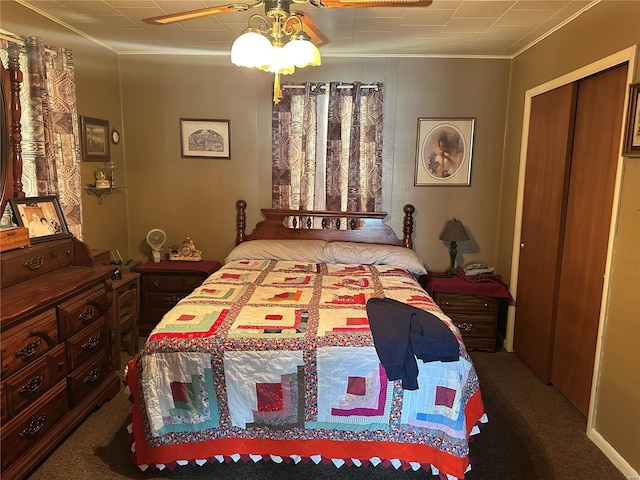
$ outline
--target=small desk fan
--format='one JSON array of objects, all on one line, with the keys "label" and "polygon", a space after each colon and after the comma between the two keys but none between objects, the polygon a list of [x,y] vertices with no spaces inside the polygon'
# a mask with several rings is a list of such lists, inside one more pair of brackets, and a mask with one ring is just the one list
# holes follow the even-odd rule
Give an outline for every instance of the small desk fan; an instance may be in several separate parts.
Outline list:
[{"label": "small desk fan", "polygon": [[153,261],[156,263],[160,262],[160,253],[165,243],[167,238],[166,234],[163,230],[155,228],[149,231],[146,236],[146,240],[149,246],[151,247],[153,256]]}]

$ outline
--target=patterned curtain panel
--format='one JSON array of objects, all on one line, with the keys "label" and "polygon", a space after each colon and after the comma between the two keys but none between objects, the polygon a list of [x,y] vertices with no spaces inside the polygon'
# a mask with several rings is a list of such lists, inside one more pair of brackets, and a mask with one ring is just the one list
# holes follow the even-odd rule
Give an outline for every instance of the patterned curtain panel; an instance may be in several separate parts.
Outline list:
[{"label": "patterned curtain panel", "polygon": [[[21,90],[22,124],[23,189],[27,197],[31,197],[57,194],[71,233],[77,238],[82,239],[81,216],[81,183],[79,131],[77,117],[74,70],[71,50],[45,46],[43,40],[33,37],[17,39],[15,43],[21,47],[20,66],[23,73],[23,82]],[[8,57],[6,50],[8,40],[0,40],[0,56],[5,65]]]},{"label": "patterned curtain panel", "polygon": [[358,81],[352,84],[330,83],[327,142],[327,164],[326,171],[327,183],[326,187],[327,209],[341,211],[375,212],[381,210],[382,186],[382,153],[383,85],[379,83],[373,88],[368,85],[364,88]]},{"label": "patterned curtain panel", "polygon": [[314,209],[314,202],[316,181],[317,125],[318,94],[322,94],[321,85],[308,83],[299,88],[283,87],[283,96],[279,104],[274,104],[272,114],[272,203],[274,208],[289,209]]},{"label": "patterned curtain panel", "polygon": [[272,203],[274,208],[381,212],[382,187],[382,128],[383,84],[364,86],[357,82],[353,84],[331,83],[328,88],[323,84],[283,85],[283,97],[280,103],[273,106],[272,127],[272,164],[273,176]]}]

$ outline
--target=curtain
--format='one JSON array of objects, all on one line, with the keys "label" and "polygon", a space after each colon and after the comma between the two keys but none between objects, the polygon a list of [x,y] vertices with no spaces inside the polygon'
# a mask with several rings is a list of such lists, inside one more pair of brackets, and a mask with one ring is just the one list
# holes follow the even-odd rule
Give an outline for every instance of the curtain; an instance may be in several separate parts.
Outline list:
[{"label": "curtain", "polygon": [[[63,48],[46,46],[41,38],[16,38],[14,43],[20,46],[20,68],[24,75],[21,89],[22,127],[23,188],[26,197],[58,195],[63,213],[71,233],[78,239],[82,239],[81,218],[81,183],[79,131],[77,117],[75,82],[72,52]],[[5,65],[8,57],[6,49],[11,40],[1,39],[0,44],[0,56]]]},{"label": "curtain", "polygon": [[284,85],[281,103],[273,105],[272,128],[272,157],[273,179],[272,202],[274,208],[350,211],[381,211],[382,149],[382,114],[383,92],[382,83],[364,86],[357,82],[352,84],[330,83],[328,87],[321,83],[307,83],[303,85]]}]

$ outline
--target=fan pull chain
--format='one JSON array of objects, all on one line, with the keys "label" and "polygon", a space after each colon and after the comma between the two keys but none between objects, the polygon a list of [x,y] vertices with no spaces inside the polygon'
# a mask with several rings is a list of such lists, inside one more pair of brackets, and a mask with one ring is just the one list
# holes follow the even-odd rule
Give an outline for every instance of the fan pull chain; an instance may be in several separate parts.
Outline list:
[{"label": "fan pull chain", "polygon": [[275,73],[274,86],[274,90],[273,103],[277,105],[280,101],[283,95],[282,94],[280,82],[280,75],[279,73]]}]

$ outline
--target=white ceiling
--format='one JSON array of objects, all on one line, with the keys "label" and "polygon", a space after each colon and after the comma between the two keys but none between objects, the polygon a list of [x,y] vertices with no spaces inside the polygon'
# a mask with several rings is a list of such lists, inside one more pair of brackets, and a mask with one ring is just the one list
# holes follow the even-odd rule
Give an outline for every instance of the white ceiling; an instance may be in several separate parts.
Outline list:
[{"label": "white ceiling", "polygon": [[[330,40],[320,48],[322,56],[471,56],[511,58],[568,22],[601,0],[434,0],[430,7],[343,8],[321,9],[305,3],[292,5],[291,10],[303,10]],[[143,18],[220,5],[230,2],[221,0],[16,0],[22,4],[120,54],[157,53],[228,54],[233,41],[246,27],[251,14],[264,12],[263,6],[244,11],[211,16],[170,25],[149,25],[142,22]]]}]

